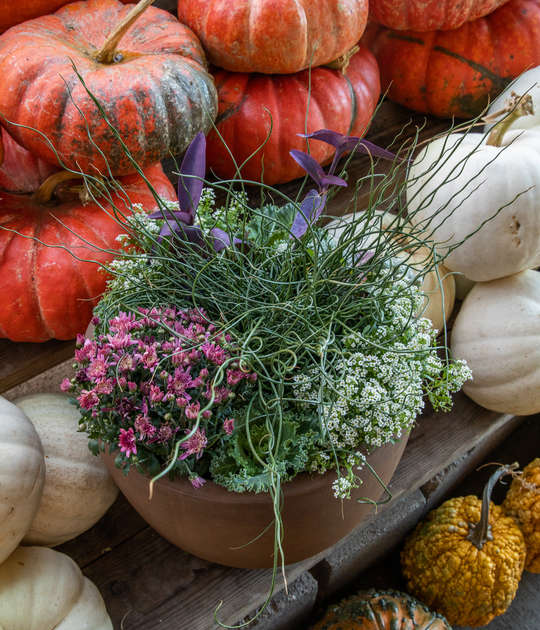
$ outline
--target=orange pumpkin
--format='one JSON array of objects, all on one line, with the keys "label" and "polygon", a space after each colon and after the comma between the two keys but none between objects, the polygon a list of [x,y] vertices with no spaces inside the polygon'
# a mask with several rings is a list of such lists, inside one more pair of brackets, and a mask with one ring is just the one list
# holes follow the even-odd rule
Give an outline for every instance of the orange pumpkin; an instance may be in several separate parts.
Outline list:
[{"label": "orange pumpkin", "polygon": [[0,127],[0,190],[15,192],[26,193],[35,191],[42,182],[58,168],[34,156],[14,141],[4,129]]},{"label": "orange pumpkin", "polygon": [[0,3],[0,33],[15,25],[30,19],[53,12],[69,2],[71,0],[24,0],[19,2],[12,0],[3,0]]},{"label": "orange pumpkin", "polygon": [[[380,92],[379,73],[375,57],[363,46],[352,58],[345,73],[323,67],[290,75],[271,76],[217,71],[215,77],[219,95],[219,111],[216,125],[227,146],[213,129],[207,138],[207,165],[221,177],[232,178],[237,174],[229,150],[239,165],[250,158],[241,170],[244,178],[260,182],[264,172],[264,182],[270,185],[286,182],[304,175],[305,171],[289,156],[291,149],[306,150],[306,141],[296,134],[327,128],[343,134],[361,136],[366,130],[375,109]],[[322,142],[312,141],[309,146],[312,156],[321,163],[329,162],[334,153],[334,148]]]},{"label": "orange pumpkin", "polygon": [[[16,341],[42,342],[52,338],[70,339],[85,331],[92,315],[92,310],[105,287],[106,275],[99,271],[96,262],[107,263],[113,258],[113,250],[118,247],[117,236],[127,230],[112,215],[111,204],[100,200],[103,209],[95,202],[82,203],[77,195],[67,191],[67,198],[60,201],[47,200],[54,187],[55,179],[48,178],[34,196],[5,193],[0,194],[0,324],[0,336]],[[149,212],[157,209],[155,200],[147,185],[139,175],[130,175],[118,180],[124,190],[112,194],[113,203],[123,214],[130,214],[130,205],[125,202],[126,195],[132,203],[140,203]],[[158,194],[166,199],[175,200],[177,196],[159,164],[145,169],[146,176]],[[52,174],[52,178],[62,178],[64,172]]]},{"label": "orange pumpkin", "polygon": [[417,111],[444,117],[454,116],[467,118],[480,114],[488,103],[489,98],[497,95],[516,77],[526,69],[540,64],[540,0],[512,0],[488,16],[467,23],[455,30],[422,32],[410,31],[395,31],[383,28],[370,33],[369,44],[380,65],[383,90],[388,88],[388,98]]},{"label": "orange pumpkin", "polygon": [[201,39],[212,63],[233,72],[293,73],[309,67],[316,67],[334,60],[344,54],[358,42],[366,26],[368,10],[368,0],[178,0],[178,16],[180,20],[190,26]]},{"label": "orange pumpkin", "polygon": [[[0,37],[0,113],[9,121],[38,129],[51,141],[68,167],[94,174],[98,171],[106,174],[108,164],[113,174],[126,174],[135,171],[129,158],[76,74],[73,64],[84,80],[88,89],[100,102],[108,119],[119,132],[133,157],[142,167],[155,163],[170,153],[181,153],[197,132],[209,128],[216,112],[217,98],[212,79],[205,69],[204,53],[195,35],[168,12],[148,6],[152,0],[142,0],[135,8],[115,0],[87,0],[67,5],[52,15],[44,16],[14,27]],[[55,154],[38,133],[3,123],[15,140],[38,157],[56,163]],[[97,146],[88,138],[90,133]]]},{"label": "orange pumpkin", "polygon": [[455,29],[467,22],[491,13],[508,0],[459,0],[432,0],[428,3],[424,0],[369,0],[370,18],[390,28],[398,30],[413,30],[422,31]]}]

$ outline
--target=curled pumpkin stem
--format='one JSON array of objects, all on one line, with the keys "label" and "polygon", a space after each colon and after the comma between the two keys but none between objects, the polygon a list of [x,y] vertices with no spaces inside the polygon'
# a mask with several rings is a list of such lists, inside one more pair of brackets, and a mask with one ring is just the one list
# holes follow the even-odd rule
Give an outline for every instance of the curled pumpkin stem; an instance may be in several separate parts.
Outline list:
[{"label": "curled pumpkin stem", "polygon": [[42,183],[32,196],[33,201],[39,204],[45,204],[51,201],[52,197],[57,186],[66,181],[73,179],[83,179],[83,176],[66,170],[64,170],[52,174]]},{"label": "curled pumpkin stem", "polygon": [[534,114],[534,110],[532,97],[529,93],[521,96],[512,91],[510,98],[504,109],[497,112],[486,118],[487,123],[491,121],[490,120],[503,114],[507,114],[501,121],[496,124],[486,140],[487,145],[501,147],[504,136],[512,124],[521,117]]},{"label": "curled pumpkin stem", "polygon": [[497,482],[504,476],[509,475],[513,476],[520,465],[516,462],[510,465],[501,467],[492,474],[485,487],[483,493],[481,515],[480,521],[475,524],[469,524],[470,531],[467,538],[477,549],[481,550],[485,543],[493,539],[489,522],[491,497],[493,489]]},{"label": "curled pumpkin stem", "polygon": [[338,70],[344,75],[350,63],[351,58],[360,50],[359,45],[354,45],[350,50],[333,61],[326,64],[326,68],[327,67]]},{"label": "curled pumpkin stem", "polygon": [[140,0],[138,3],[126,16],[109,35],[106,40],[101,49],[95,54],[95,58],[99,63],[109,64],[122,60],[117,58],[116,50],[119,43],[122,38],[135,22],[153,2],[155,0]]}]

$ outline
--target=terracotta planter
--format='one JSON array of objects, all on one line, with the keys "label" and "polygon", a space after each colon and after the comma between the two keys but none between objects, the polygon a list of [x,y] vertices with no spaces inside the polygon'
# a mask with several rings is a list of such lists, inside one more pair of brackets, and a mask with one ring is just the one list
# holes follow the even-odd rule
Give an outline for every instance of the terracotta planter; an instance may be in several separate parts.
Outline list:
[{"label": "terracotta planter", "polygon": [[[212,562],[239,568],[266,568],[272,566],[274,538],[272,505],[268,494],[233,493],[211,482],[198,489],[193,488],[190,481],[161,479],[155,486],[152,501],[148,499],[148,478],[133,470],[126,476],[114,466],[114,456],[103,454],[105,463],[118,486],[132,506],[156,531],[173,544],[194,555]],[[362,474],[363,483],[350,500],[341,501],[334,498],[331,484],[336,478],[335,472],[316,476],[300,475],[283,486],[284,553],[288,564],[310,557],[334,545],[374,511],[373,505],[358,503],[353,499],[368,497],[378,501],[384,491],[371,473],[365,468]],[[401,458],[408,436],[404,436],[398,443],[377,448],[367,460],[384,482],[388,484]],[[266,527],[267,532],[254,541]]]}]

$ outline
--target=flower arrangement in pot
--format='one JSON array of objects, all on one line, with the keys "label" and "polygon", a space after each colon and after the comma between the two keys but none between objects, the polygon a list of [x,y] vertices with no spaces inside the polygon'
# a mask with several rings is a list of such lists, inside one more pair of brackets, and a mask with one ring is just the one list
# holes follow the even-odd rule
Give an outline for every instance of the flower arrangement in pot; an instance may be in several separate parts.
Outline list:
[{"label": "flower arrangement in pot", "polygon": [[[299,561],[331,546],[374,509],[395,470],[411,428],[427,397],[436,409],[449,409],[452,395],[471,374],[464,362],[453,362],[439,346],[430,321],[419,316],[425,297],[420,289],[423,273],[408,266],[402,239],[375,236],[372,218],[377,204],[357,216],[337,239],[317,224],[335,187],[347,185],[335,172],[343,153],[362,150],[376,157],[396,157],[366,141],[325,130],[311,135],[313,141],[328,141],[336,147],[335,159],[327,173],[307,153],[291,152],[317,185],[299,200],[261,184],[262,202],[253,202],[237,182],[205,183],[205,138],[200,133],[190,145],[180,168],[179,204],[165,203],[152,216],[136,210],[127,220],[122,253],[110,267],[108,289],[95,311],[93,335],[78,338],[76,376],[62,386],[75,394],[82,414],[81,423],[96,454],[101,453],[125,496],[156,530],[183,549],[210,560],[237,567],[263,567]],[[427,243],[408,225],[406,248],[414,238],[424,248]],[[398,215],[389,230],[406,233]],[[431,245],[433,265],[441,262]],[[396,170],[406,161],[396,160]]]}]

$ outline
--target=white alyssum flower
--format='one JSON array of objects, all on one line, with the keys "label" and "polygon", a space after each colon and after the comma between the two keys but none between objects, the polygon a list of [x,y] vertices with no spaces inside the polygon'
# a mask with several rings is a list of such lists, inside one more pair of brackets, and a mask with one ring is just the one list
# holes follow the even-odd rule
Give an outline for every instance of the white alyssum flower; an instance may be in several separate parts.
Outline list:
[{"label": "white alyssum flower", "polygon": [[[424,406],[424,399],[427,394],[434,405],[446,409],[451,403],[450,393],[459,390],[465,381],[471,377],[470,369],[463,361],[447,362],[437,357],[436,334],[428,319],[415,317],[424,302],[424,295],[416,285],[411,285],[405,277],[374,288],[366,288],[369,297],[378,298],[378,320],[367,330],[351,334],[345,338],[342,357],[334,363],[334,381],[329,384],[316,368],[295,376],[294,394],[303,406],[316,405],[321,409],[321,401],[325,411],[323,420],[329,440],[336,453],[352,453],[361,445],[370,449],[392,442],[411,427]],[[348,464],[348,486],[342,481],[335,486],[336,496],[343,496],[355,483]],[[349,460],[340,457],[340,464]]]}]

